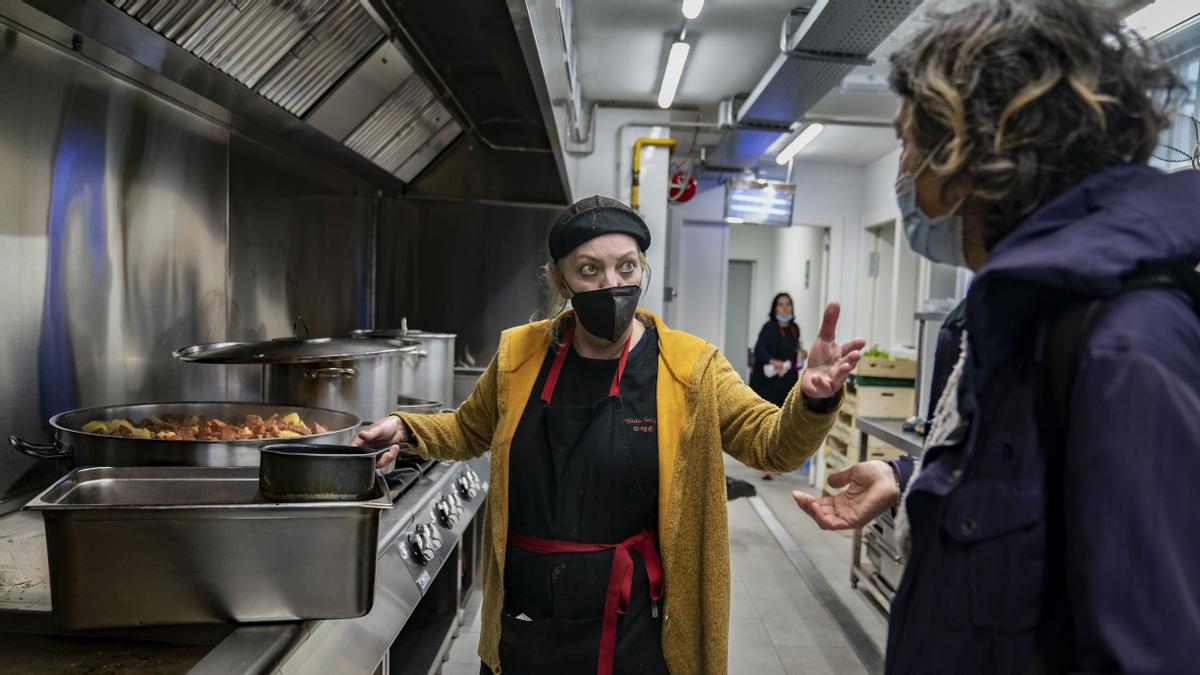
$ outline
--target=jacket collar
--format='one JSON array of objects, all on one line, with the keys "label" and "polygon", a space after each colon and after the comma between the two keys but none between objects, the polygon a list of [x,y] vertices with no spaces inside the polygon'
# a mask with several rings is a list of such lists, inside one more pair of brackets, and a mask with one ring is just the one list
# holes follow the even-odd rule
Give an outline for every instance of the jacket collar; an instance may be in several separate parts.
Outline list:
[{"label": "jacket collar", "polygon": [[[699,345],[707,344],[686,333],[670,329],[657,315],[640,307],[637,312],[653,321],[659,345],[660,359],[665,363],[673,378],[687,386],[693,368],[700,355]],[[514,329],[510,334],[507,372],[516,371],[532,359],[543,359],[550,346],[551,325],[573,317],[573,310],[567,310],[550,319],[530,323]]]}]

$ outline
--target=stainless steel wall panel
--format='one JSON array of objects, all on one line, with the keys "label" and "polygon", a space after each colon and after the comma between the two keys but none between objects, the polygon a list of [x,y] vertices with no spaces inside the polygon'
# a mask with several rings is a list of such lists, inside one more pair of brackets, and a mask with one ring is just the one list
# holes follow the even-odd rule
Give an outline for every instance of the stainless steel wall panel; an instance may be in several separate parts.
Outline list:
[{"label": "stainless steel wall panel", "polygon": [[5,309],[0,328],[0,379],[0,432],[39,437],[47,417],[72,408],[134,401],[224,397],[225,383],[222,373],[198,371],[174,360],[169,353],[178,345],[226,336],[226,177],[228,134],[225,128],[136,88],[45,43],[0,24],[0,90],[21,94],[0,97],[0,201],[0,284]]},{"label": "stainless steel wall panel", "polygon": [[[373,263],[377,204],[373,193],[344,174],[315,165],[308,165],[234,134],[230,146],[229,241],[229,339],[261,340],[292,336],[296,317],[303,316],[312,337],[347,336],[356,328],[370,327],[373,317]],[[257,397],[262,379],[256,367],[192,366],[203,369],[224,369],[230,373],[229,391]]]},{"label": "stainless steel wall panel", "polygon": [[397,327],[403,317],[420,330],[457,333],[457,359],[468,353],[482,366],[495,352],[501,330],[530,321],[531,316],[545,308],[545,298],[538,271],[547,260],[546,237],[551,225],[564,207],[452,201],[403,199],[385,201],[380,217],[377,275],[377,327]]}]

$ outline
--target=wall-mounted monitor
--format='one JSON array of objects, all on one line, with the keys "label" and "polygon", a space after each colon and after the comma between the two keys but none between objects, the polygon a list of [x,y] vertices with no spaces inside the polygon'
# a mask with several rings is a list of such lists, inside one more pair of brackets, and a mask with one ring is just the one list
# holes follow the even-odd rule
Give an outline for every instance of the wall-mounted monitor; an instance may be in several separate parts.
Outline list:
[{"label": "wall-mounted monitor", "polygon": [[790,184],[749,179],[730,179],[726,182],[724,216],[724,222],[733,224],[747,223],[774,226],[790,226],[792,221],[795,186]]}]

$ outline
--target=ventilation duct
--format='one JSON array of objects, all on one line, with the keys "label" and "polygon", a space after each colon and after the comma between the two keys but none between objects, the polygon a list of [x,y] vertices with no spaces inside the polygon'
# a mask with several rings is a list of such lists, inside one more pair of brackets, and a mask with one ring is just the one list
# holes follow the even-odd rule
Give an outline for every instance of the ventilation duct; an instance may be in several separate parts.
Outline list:
[{"label": "ventilation duct", "polygon": [[788,34],[789,21],[785,19],[781,32],[780,53],[735,116],[739,126],[728,132],[712,153],[710,164],[728,167],[753,167],[766,149],[842,81],[856,66],[872,64],[868,57],[909,16],[921,0],[817,0],[794,33]]}]

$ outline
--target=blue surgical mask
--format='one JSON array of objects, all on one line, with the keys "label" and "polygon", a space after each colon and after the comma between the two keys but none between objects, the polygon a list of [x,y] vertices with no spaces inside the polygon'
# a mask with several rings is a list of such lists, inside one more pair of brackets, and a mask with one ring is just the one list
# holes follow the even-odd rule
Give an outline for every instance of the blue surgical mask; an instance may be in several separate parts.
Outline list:
[{"label": "blue surgical mask", "polygon": [[792,321],[794,317],[792,314],[775,314],[775,318],[778,322],[783,323],[788,323]]},{"label": "blue surgical mask", "polygon": [[906,237],[913,251],[933,262],[967,268],[963,246],[964,219],[956,212],[963,202],[955,205],[949,213],[931,219],[918,207],[915,181],[928,166],[936,152],[936,148],[914,173],[900,175],[895,184],[896,196]]}]

